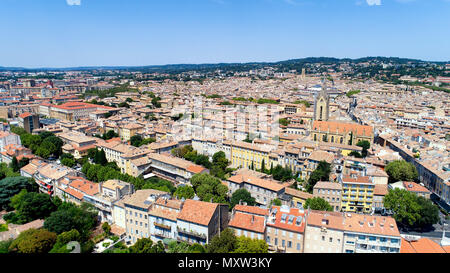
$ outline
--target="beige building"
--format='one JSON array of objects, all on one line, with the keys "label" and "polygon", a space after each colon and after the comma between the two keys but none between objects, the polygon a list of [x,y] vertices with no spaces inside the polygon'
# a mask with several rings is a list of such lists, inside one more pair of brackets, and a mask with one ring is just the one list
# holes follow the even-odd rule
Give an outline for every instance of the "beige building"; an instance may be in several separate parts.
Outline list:
[{"label": "beige building", "polygon": [[341,213],[335,212],[315,211],[311,210],[306,217],[305,240],[304,245],[305,243],[304,253],[341,253],[344,239],[343,222]]},{"label": "beige building", "polygon": [[334,211],[340,211],[341,207],[341,197],[342,187],[340,183],[318,181],[320,182],[317,182],[313,189],[313,196],[315,197],[319,197],[325,200],[332,206]]}]

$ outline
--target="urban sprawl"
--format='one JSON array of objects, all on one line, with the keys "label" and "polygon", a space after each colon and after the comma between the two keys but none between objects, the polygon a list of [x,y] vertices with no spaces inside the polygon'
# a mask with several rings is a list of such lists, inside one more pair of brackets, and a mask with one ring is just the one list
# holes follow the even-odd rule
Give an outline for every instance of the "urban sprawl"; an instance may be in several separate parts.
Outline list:
[{"label": "urban sprawl", "polygon": [[359,62],[318,60],[301,63],[300,68],[290,64],[263,65],[248,68],[244,65],[178,68],[161,72],[143,68],[107,68],[46,70],[0,69],[0,253],[63,253],[75,251],[74,244],[84,253],[225,253],[450,253],[450,238],[445,234],[450,210],[450,64],[370,58]]}]

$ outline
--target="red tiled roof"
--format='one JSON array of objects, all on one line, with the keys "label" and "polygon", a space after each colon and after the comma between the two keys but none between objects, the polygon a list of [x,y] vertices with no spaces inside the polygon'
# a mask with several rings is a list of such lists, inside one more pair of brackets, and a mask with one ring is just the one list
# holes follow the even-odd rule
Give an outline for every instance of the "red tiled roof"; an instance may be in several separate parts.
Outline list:
[{"label": "red tiled roof", "polygon": [[362,125],[351,123],[346,123],[330,121],[314,121],[313,123],[312,130],[316,130],[318,131],[334,133],[337,132],[341,134],[345,134],[351,132],[355,132],[353,133],[360,136],[364,136],[371,137],[373,134],[373,128],[372,126]]},{"label": "red tiled roof", "polygon": [[182,209],[177,217],[178,219],[194,223],[202,225],[207,226],[211,220],[214,213],[219,204],[200,201],[188,199],[185,202]]},{"label": "red tiled roof", "polygon": [[235,205],[234,210],[236,211],[245,212],[250,214],[261,215],[266,215],[266,217],[269,213],[268,209],[265,209],[254,206],[240,205]]},{"label": "red tiled roof", "polygon": [[265,229],[265,217],[263,216],[252,215],[250,214],[240,212],[236,212],[229,223],[229,227],[243,229],[259,233],[264,233]]}]

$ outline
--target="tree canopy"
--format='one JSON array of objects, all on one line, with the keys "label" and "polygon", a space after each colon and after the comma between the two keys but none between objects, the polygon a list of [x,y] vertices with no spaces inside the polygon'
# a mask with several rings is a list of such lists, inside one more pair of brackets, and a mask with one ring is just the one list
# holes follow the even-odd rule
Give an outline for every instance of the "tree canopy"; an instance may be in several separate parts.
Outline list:
[{"label": "tree canopy", "polygon": [[227,195],[228,190],[227,186],[223,185],[219,179],[215,177],[205,173],[196,174],[192,177],[190,181],[197,195],[202,201],[218,203],[225,203]]},{"label": "tree canopy", "polygon": [[7,210],[11,209],[10,204],[11,198],[22,190],[24,189],[30,192],[37,190],[37,186],[32,179],[24,177],[19,176],[15,177],[8,177],[0,180],[0,210],[7,209]]},{"label": "tree canopy", "polygon": [[429,227],[439,221],[439,208],[429,200],[403,189],[395,189],[390,191],[384,198],[384,207],[393,211],[394,213],[393,217],[401,227],[420,229]]},{"label": "tree canopy", "polygon": [[327,181],[329,180],[329,176],[331,172],[331,164],[330,164],[325,161],[320,161],[316,169],[311,174],[308,180],[306,190],[310,193],[312,193],[313,189],[313,188],[318,181]]},{"label": "tree canopy", "polygon": [[313,210],[328,211],[333,211],[333,209],[331,205],[324,199],[319,197],[315,197],[313,198],[308,198],[305,202],[305,208],[309,208],[308,207]]},{"label": "tree canopy", "polygon": [[417,170],[413,164],[405,161],[403,160],[397,160],[391,162],[386,165],[385,170],[386,172],[389,176],[389,183],[391,183],[399,181],[417,181],[418,177],[418,173]]},{"label": "tree canopy", "polygon": [[139,238],[134,245],[129,248],[130,253],[165,253],[165,249],[164,246],[161,241],[157,241],[159,242],[155,244],[154,245],[152,240],[148,238]]},{"label": "tree canopy", "polygon": [[18,253],[28,253],[32,254],[34,253],[38,254],[47,253],[51,250],[56,241],[57,237],[56,234],[45,229],[30,229],[21,233],[12,243],[9,247],[9,252]]},{"label": "tree canopy", "polygon": [[245,202],[250,206],[254,206],[256,204],[255,199],[251,195],[246,189],[238,189],[233,193],[231,198],[230,201],[230,210],[232,210],[233,209],[235,205],[239,204],[240,201]]}]

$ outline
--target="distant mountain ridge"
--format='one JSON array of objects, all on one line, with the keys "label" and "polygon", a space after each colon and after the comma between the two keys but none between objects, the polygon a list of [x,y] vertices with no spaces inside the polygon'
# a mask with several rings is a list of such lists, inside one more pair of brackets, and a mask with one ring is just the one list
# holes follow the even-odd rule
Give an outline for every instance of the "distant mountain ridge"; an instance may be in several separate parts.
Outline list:
[{"label": "distant mountain ridge", "polygon": [[174,64],[158,65],[136,66],[91,66],[77,67],[55,68],[46,67],[40,68],[10,67],[4,67],[0,66],[0,71],[20,71],[27,72],[50,71],[77,71],[100,70],[115,70],[138,71],[143,70],[147,72],[167,72],[169,71],[176,72],[211,69],[224,69],[231,68],[239,70],[257,69],[267,66],[277,66],[297,64],[315,63],[330,64],[343,63],[347,62],[354,63],[361,63],[371,61],[377,61],[386,63],[401,64],[405,64],[409,62],[414,63],[428,63],[441,64],[450,63],[450,62],[426,61],[415,59],[392,57],[366,57],[354,59],[346,58],[320,57],[306,57],[308,58],[293,59],[275,62],[259,62],[237,63],[215,63],[193,64]]}]

